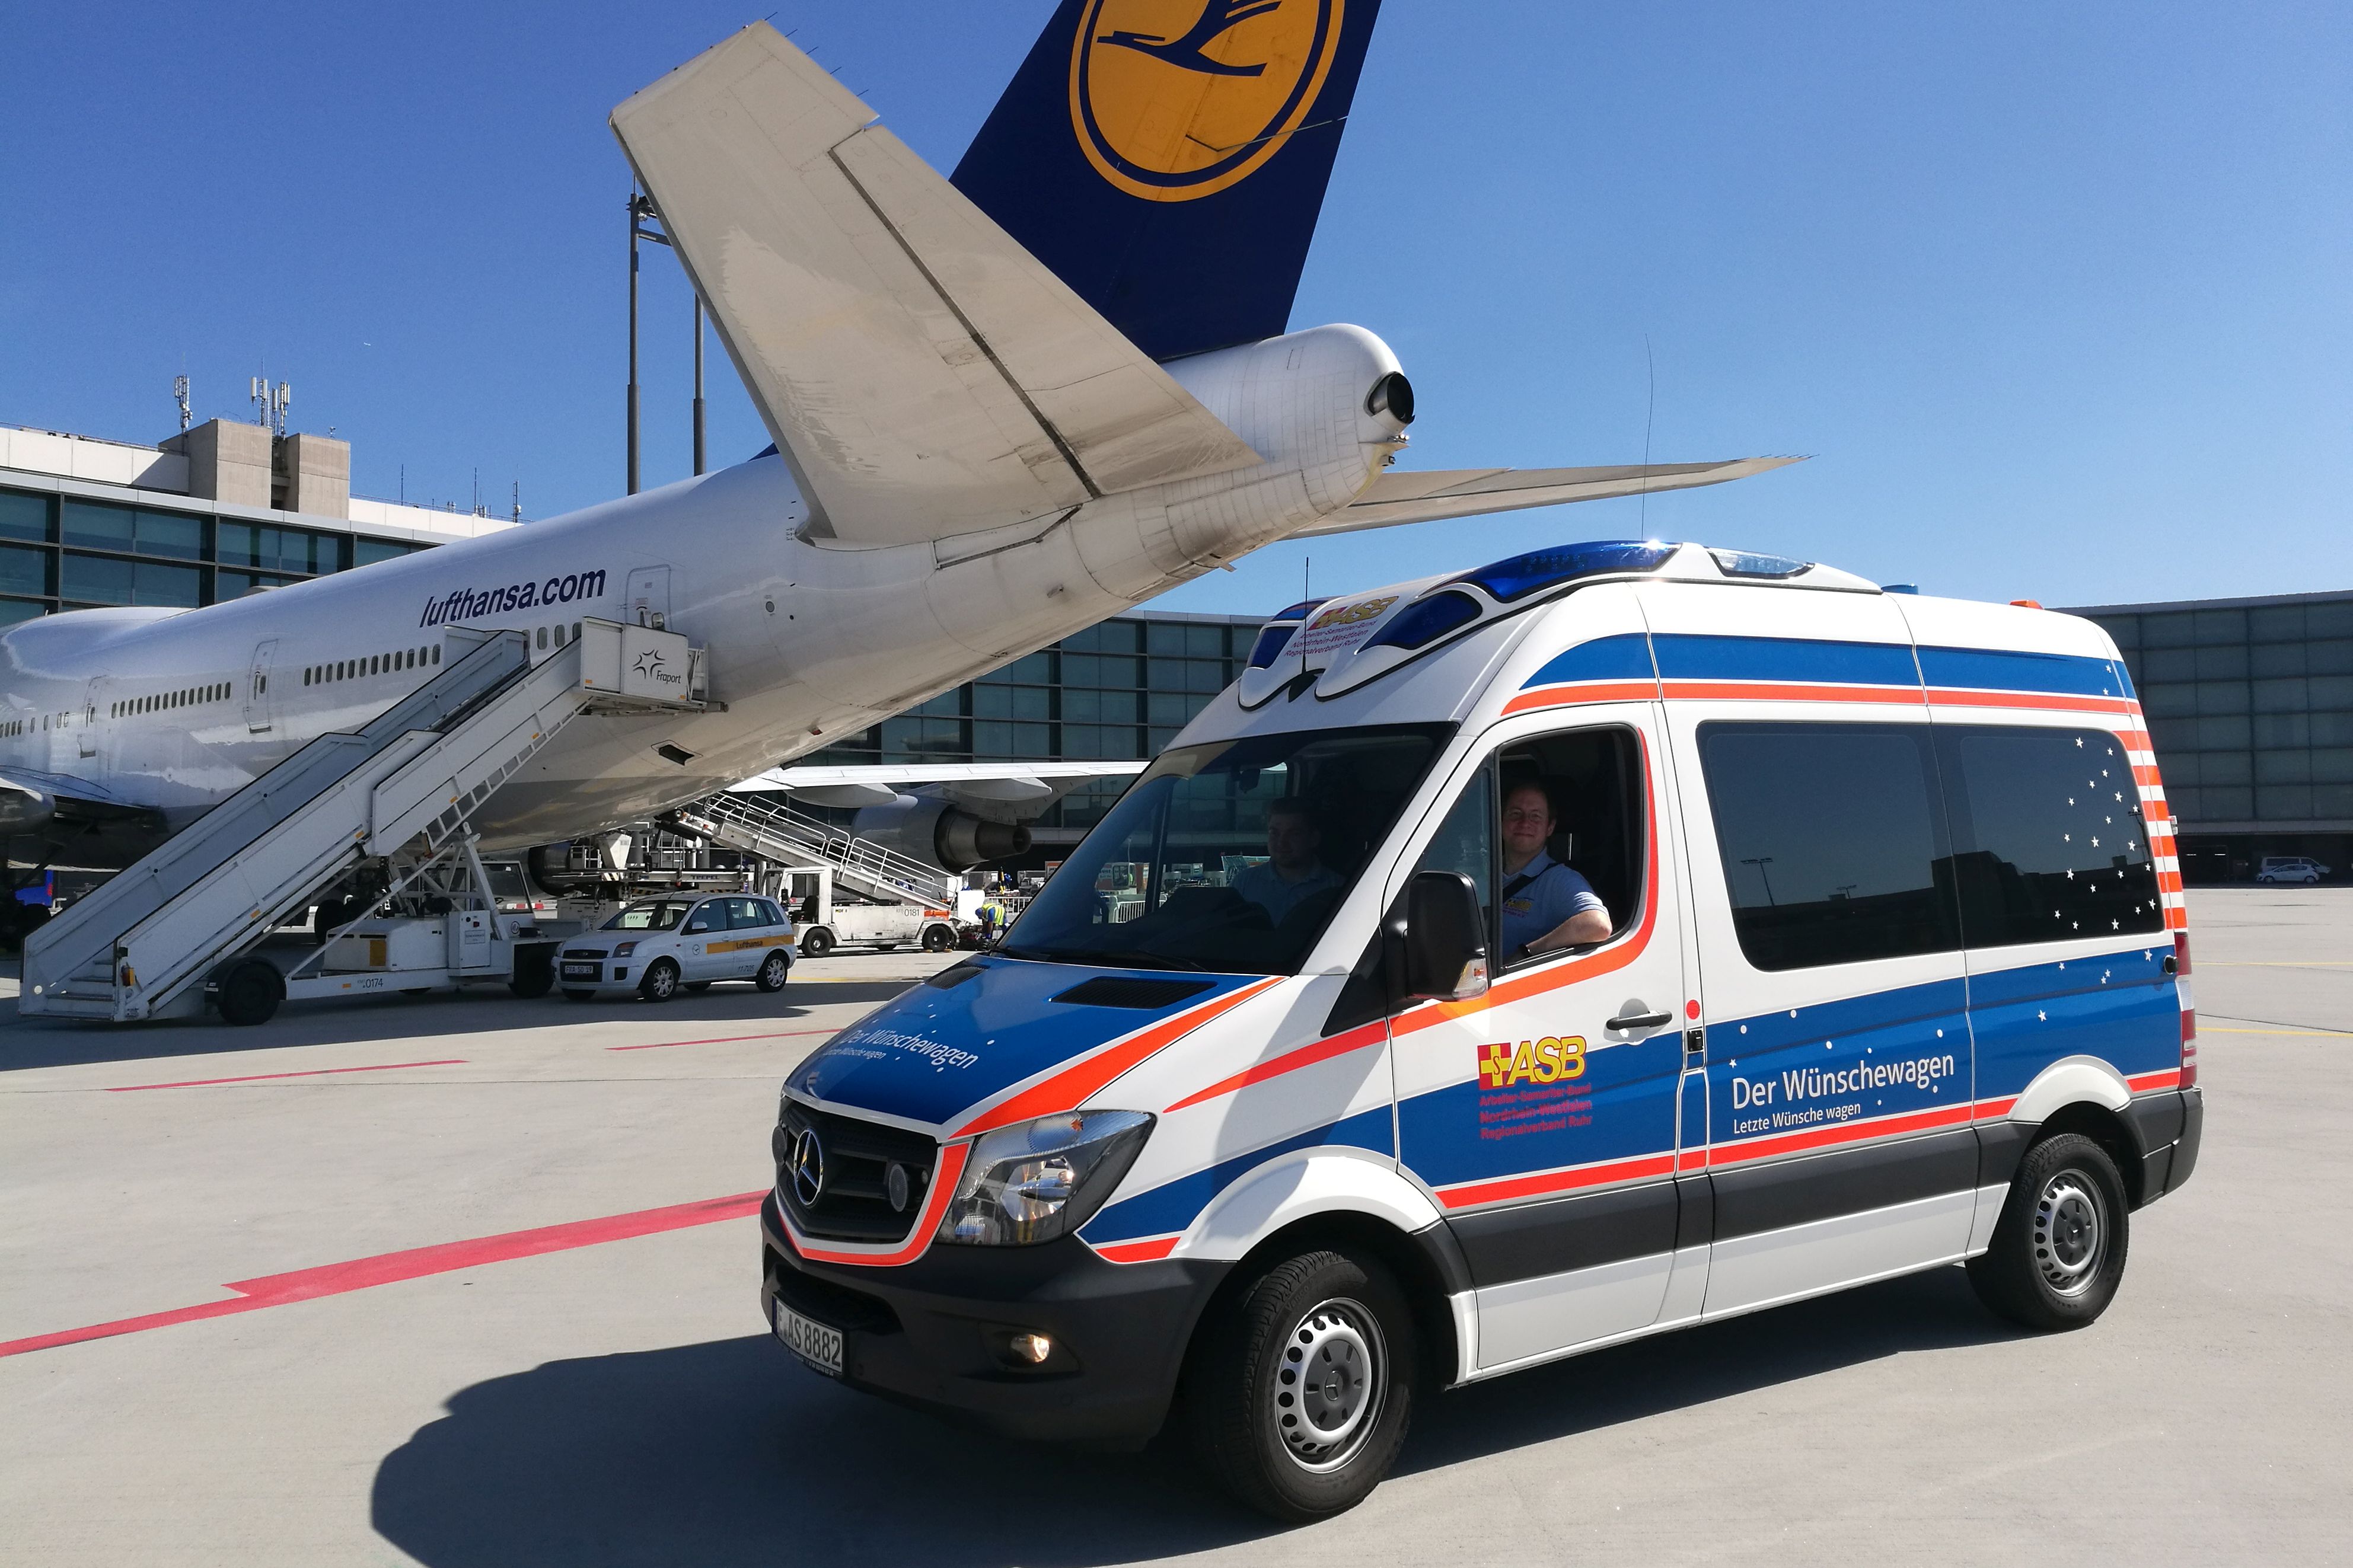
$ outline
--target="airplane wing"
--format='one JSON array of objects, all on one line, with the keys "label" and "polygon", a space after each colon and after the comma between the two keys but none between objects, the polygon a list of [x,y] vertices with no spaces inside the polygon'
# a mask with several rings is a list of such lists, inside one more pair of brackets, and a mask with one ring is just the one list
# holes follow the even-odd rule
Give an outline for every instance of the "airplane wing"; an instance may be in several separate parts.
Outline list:
[{"label": "airplane wing", "polygon": [[610,122],[813,510],[810,536],[863,547],[923,542],[1049,515],[1108,493],[1251,466],[1259,456],[971,202],[879,123],[872,110],[764,22],[753,24],[618,106]]},{"label": "airplane wing", "polygon": [[997,816],[1032,816],[1074,786],[1100,778],[1133,777],[1150,764],[1137,762],[953,763],[904,765],[792,766],[775,769],[732,786],[730,793],[784,790],[813,805],[855,807],[887,805],[902,793],[941,795],[954,802]]},{"label": "airplane wing", "polygon": [[1796,457],[1767,457],[1722,462],[1537,469],[1492,469],[1384,472],[1350,505],[1288,536],[1301,538],[1499,511],[1712,485],[1756,474],[1803,460]]}]

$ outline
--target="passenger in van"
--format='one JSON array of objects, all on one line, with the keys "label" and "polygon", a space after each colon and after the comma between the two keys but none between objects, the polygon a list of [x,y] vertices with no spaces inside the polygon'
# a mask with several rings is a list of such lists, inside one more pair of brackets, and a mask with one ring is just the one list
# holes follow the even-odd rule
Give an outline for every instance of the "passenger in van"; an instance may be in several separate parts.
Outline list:
[{"label": "passenger in van", "polygon": [[1531,781],[1513,784],[1506,794],[1502,817],[1501,945],[1506,961],[1607,940],[1614,925],[1606,905],[1581,873],[1552,858],[1546,846],[1557,825],[1548,794],[1540,784]]},{"label": "passenger in van", "polygon": [[1324,835],[1305,801],[1287,796],[1269,803],[1267,834],[1269,859],[1239,873],[1230,885],[1237,895],[1266,910],[1271,922],[1277,924],[1313,895],[1341,887],[1341,879],[1319,859]]}]

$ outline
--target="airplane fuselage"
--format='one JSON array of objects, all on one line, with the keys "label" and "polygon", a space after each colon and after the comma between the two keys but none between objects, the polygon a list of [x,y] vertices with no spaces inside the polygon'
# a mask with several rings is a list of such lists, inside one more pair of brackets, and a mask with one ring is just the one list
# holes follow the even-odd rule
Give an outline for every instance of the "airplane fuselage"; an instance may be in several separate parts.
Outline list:
[{"label": "airplane fuselage", "polygon": [[[42,617],[0,635],[0,771],[157,814],[173,828],[216,805],[320,734],[353,730],[433,676],[432,651],[449,626],[524,630],[537,657],[582,617],[633,621],[651,614],[709,650],[710,712],[577,719],[480,809],[474,825],[492,848],[550,841],[641,818],[699,797],[835,741],[1346,506],[1401,444],[1401,424],[1364,407],[1364,392],[1398,365],[1384,344],[1358,328],[1324,328],[1177,363],[1169,372],[1265,459],[1240,471],[1095,498],[1062,514],[927,543],[851,550],[810,540],[810,509],[786,460],[775,456],[545,521],[192,611],[94,610]],[[11,837],[11,858],[24,862],[47,855],[32,837]]]}]

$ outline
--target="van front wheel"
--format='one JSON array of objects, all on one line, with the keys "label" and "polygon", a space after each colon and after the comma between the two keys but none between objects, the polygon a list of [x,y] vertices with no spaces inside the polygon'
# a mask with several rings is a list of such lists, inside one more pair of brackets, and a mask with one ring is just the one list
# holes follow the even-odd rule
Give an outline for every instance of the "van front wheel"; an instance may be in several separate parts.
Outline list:
[{"label": "van front wheel", "polygon": [[1968,1262],[1968,1279],[1982,1302],[1995,1312],[2031,1328],[2054,1331],[2082,1327],[2096,1320],[2113,1299],[2125,1269],[2128,1241],[2127,1206],[2121,1179],[2109,1154],[2091,1138],[2064,1132],[2046,1139],[2029,1149],[2015,1175],[1987,1252]]},{"label": "van front wheel", "polygon": [[1408,1427],[1417,1353],[1411,1318],[1399,1289],[1379,1262],[1332,1251],[1317,1251],[1277,1264],[1261,1274],[1208,1322],[1195,1349],[1187,1394],[1193,1440],[1202,1467],[1238,1500],[1279,1520],[1300,1524],[1337,1514],[1363,1500],[1392,1468]]}]

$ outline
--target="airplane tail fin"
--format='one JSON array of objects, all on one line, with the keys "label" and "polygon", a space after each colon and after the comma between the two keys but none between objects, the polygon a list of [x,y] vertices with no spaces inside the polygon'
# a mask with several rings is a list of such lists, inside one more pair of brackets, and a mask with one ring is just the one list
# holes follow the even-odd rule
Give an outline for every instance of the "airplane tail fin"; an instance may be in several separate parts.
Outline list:
[{"label": "airplane tail fin", "polygon": [[1380,0],[1063,0],[953,175],[954,184],[1152,359],[1159,362],[1284,332]]}]

